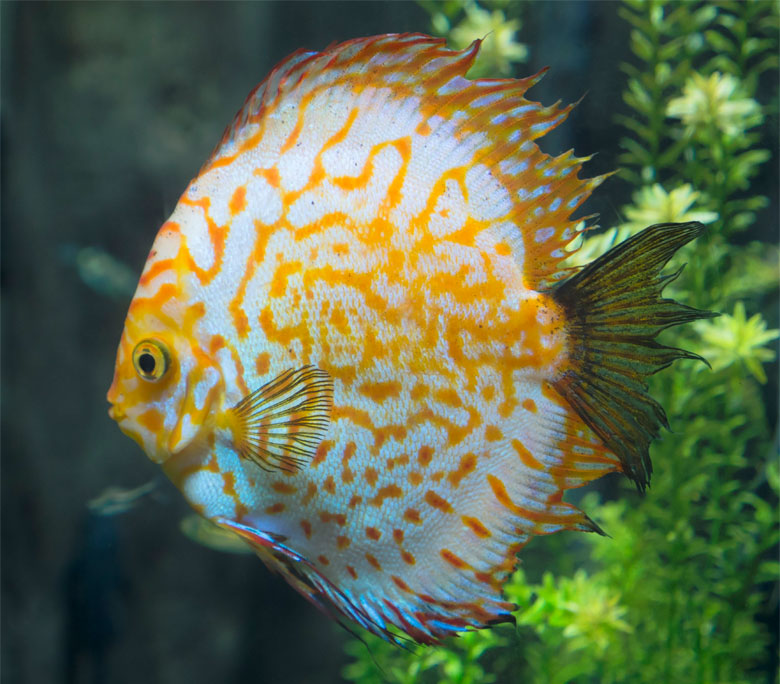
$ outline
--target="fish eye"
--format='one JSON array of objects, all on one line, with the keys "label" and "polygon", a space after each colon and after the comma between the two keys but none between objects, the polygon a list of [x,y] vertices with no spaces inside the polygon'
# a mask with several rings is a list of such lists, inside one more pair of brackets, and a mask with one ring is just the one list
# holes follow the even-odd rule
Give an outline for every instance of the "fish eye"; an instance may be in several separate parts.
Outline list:
[{"label": "fish eye", "polygon": [[155,339],[149,339],[141,341],[137,344],[133,351],[133,364],[137,373],[142,379],[154,382],[160,380],[166,373],[170,365],[170,354],[167,346],[163,343]]}]

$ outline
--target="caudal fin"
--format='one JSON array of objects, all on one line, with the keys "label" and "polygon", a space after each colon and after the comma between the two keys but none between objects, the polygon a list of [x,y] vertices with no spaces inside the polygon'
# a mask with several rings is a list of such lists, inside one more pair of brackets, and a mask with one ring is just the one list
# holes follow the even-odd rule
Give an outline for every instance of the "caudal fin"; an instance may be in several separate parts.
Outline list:
[{"label": "caudal fin", "polygon": [[654,338],[662,329],[718,314],[698,310],[660,296],[664,286],[677,277],[681,270],[663,277],[659,272],[678,249],[705,231],[699,222],[655,224],[618,245],[555,288],[552,295],[566,312],[571,350],[571,365],[554,385],[580,417],[620,460],[623,471],[642,491],[647,486],[652,470],[648,445],[658,435],[661,426],[669,427],[664,410],[647,392],[646,377],[668,366],[677,359],[683,358],[704,360],[696,354],[658,344]]}]

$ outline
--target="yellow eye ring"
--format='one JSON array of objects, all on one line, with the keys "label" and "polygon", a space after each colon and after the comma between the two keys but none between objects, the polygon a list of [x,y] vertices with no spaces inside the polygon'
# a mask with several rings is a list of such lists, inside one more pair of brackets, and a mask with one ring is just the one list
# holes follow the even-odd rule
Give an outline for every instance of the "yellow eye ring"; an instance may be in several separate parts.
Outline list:
[{"label": "yellow eye ring", "polygon": [[147,339],[138,343],[133,351],[133,364],[138,376],[147,381],[155,382],[161,379],[170,367],[170,353],[167,346],[158,340],[154,339]]}]

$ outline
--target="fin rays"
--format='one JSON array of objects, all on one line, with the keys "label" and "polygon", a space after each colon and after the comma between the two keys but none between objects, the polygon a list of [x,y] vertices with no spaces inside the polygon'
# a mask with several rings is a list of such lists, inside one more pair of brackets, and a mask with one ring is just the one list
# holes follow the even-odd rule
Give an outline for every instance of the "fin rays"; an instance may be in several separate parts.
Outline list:
[{"label": "fin rays", "polygon": [[322,439],[329,424],[333,401],[333,381],[326,372],[313,366],[305,366],[299,369],[286,371],[240,401],[231,411],[238,435],[237,444],[239,454],[265,470],[280,470],[294,472],[307,463],[313,456]]},{"label": "fin rays", "polygon": [[698,310],[661,297],[661,291],[680,271],[665,276],[658,273],[679,248],[702,233],[705,229],[701,223],[692,222],[680,224],[659,224],[649,227],[615,247],[554,289],[554,297],[564,307],[571,322],[569,332],[572,345],[572,366],[553,384],[582,420],[620,460],[623,472],[642,490],[647,486],[652,470],[649,454],[649,444],[668,423],[664,410],[646,391],[645,377],[655,373],[681,358],[704,360],[696,354],[658,344],[654,339],[662,329],[718,314]]}]

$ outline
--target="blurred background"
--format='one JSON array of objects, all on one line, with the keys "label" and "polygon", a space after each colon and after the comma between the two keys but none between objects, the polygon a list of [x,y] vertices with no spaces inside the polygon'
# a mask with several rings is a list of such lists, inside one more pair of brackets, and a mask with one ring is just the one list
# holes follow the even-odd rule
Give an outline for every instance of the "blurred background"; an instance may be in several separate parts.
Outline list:
[{"label": "blurred background", "polygon": [[[432,13],[412,2],[114,3],[2,3],[2,443],[2,682],[340,682],[349,635],[306,603],[251,555],[219,553],[181,534],[180,520],[189,513],[182,497],[108,417],[105,395],[112,377],[115,351],[135,282],[156,233],[250,91],[279,60],[298,48],[321,49],[334,41],[387,32],[432,31]],[[615,65],[629,58],[628,24],[619,16],[617,3],[542,2],[525,4],[517,37],[529,50],[524,62],[511,67],[517,76],[552,67],[529,97],[547,104],[582,100],[567,122],[540,142],[553,155],[573,147],[578,155],[598,154],[585,168],[588,176],[617,168],[620,151],[614,114],[625,109],[622,98],[626,80]],[[770,202],[745,239],[777,240],[777,153],[751,187]],[[607,227],[624,221],[619,208],[630,201],[632,186],[615,177],[603,185],[585,207]],[[765,399],[774,422],[776,379],[770,377]]]}]

